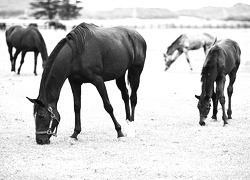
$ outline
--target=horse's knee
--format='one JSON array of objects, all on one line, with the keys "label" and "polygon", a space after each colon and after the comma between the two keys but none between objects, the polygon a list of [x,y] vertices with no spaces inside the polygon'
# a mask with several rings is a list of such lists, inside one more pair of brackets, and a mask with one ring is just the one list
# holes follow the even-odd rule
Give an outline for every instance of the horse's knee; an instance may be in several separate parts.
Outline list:
[{"label": "horse's knee", "polygon": [[106,111],[110,114],[113,113],[113,108],[110,103],[104,103],[104,107]]},{"label": "horse's knee", "polygon": [[229,96],[231,96],[233,92],[233,86],[228,86],[227,91]]}]

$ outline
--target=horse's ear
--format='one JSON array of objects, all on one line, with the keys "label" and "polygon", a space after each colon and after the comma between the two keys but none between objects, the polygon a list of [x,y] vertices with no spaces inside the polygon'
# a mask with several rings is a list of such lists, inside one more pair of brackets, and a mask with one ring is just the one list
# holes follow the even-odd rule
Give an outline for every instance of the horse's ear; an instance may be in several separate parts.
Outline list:
[{"label": "horse's ear", "polygon": [[43,107],[45,107],[44,103],[41,101],[37,99],[31,99],[27,97],[26,97],[29,101],[35,104],[37,104]]},{"label": "horse's ear", "polygon": [[200,99],[200,96],[196,95],[194,96],[198,99]]},{"label": "horse's ear", "polygon": [[166,58],[166,54],[164,53],[163,52],[163,57]]}]

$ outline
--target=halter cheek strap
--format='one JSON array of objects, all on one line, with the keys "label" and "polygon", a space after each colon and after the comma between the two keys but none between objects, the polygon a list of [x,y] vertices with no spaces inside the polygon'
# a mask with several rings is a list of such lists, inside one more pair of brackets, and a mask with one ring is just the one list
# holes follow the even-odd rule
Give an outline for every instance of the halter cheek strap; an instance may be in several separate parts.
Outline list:
[{"label": "halter cheek strap", "polygon": [[59,124],[60,121],[58,120],[53,112],[53,109],[50,107],[49,106],[47,110],[51,113],[50,114],[51,119],[50,122],[49,127],[47,131],[44,131],[36,132],[36,134],[45,134],[50,135],[57,136],[57,134],[58,124],[55,128],[54,132],[55,131],[54,133],[52,130],[52,125],[54,120],[56,120],[58,123]]}]

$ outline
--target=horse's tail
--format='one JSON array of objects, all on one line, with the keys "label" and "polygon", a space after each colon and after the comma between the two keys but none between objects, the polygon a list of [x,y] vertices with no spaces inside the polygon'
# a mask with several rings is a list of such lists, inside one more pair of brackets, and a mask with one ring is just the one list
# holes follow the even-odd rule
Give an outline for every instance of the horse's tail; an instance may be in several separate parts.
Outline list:
[{"label": "horse's tail", "polygon": [[134,33],[128,32],[128,37],[130,41],[133,48],[133,52],[134,64],[132,64],[128,71],[127,76],[127,82],[130,86],[131,88],[131,82],[135,80],[134,78],[139,78],[137,79],[139,82],[139,79],[141,73],[143,69],[146,57],[147,44],[143,37],[136,31],[132,32]]},{"label": "horse's tail", "polygon": [[217,40],[217,36],[215,35],[214,41],[212,45],[213,46],[216,44]]},{"label": "horse's tail", "polygon": [[39,30],[35,27],[32,27],[32,29],[36,32],[39,37],[40,41],[39,41],[37,46],[38,46],[39,51],[41,54],[43,61],[47,60],[48,58],[48,54],[46,44],[42,35]]}]

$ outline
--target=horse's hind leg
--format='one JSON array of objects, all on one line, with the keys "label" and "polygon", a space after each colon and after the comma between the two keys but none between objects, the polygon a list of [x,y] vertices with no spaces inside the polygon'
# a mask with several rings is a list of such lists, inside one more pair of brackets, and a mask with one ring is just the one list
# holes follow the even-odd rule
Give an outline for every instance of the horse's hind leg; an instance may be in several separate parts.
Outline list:
[{"label": "horse's hind leg", "polygon": [[16,60],[18,56],[21,51],[20,50],[16,50],[16,51],[13,58],[12,63],[12,67],[11,71],[15,71]]},{"label": "horse's hind leg", "polygon": [[130,113],[129,98],[128,90],[126,86],[125,77],[125,73],[124,75],[117,79],[116,80],[116,84],[119,89],[121,92],[122,98],[124,102],[125,106],[126,118],[128,120],[130,120]]},{"label": "horse's hind leg", "polygon": [[96,76],[92,83],[95,85],[103,101],[104,107],[107,112],[108,112],[112,119],[115,126],[116,132],[117,130],[118,137],[122,137],[124,136],[121,130],[121,126],[120,125],[117,121],[115,117],[113,112],[113,108],[111,104],[110,103],[107,92],[106,87],[103,80],[100,76]]},{"label": "horse's hind leg", "polygon": [[13,48],[11,44],[9,43],[7,43],[9,55],[10,55],[10,61],[12,64],[13,57],[12,52]]},{"label": "horse's hind leg", "polygon": [[128,72],[128,78],[131,88],[131,94],[130,98],[131,104],[131,108],[132,114],[131,112],[131,117],[130,121],[134,121],[135,108],[137,103],[137,91],[139,86],[140,80],[140,75],[142,71],[142,68],[140,67],[134,66],[130,68]]},{"label": "horse's hind leg", "polygon": [[227,121],[227,117],[225,111],[225,100],[224,91],[225,81],[226,79],[224,75],[222,78],[221,78],[217,81],[216,82],[216,90],[217,96],[219,99],[222,109],[222,114],[223,112],[222,118],[224,122],[224,125],[228,124]]},{"label": "horse's hind leg", "polygon": [[230,79],[229,84],[227,89],[228,97],[228,108],[227,112],[228,116],[228,119],[232,119],[232,118],[231,114],[232,116],[231,103],[231,99],[233,92],[233,85],[235,81],[236,77],[236,74],[237,70],[233,70],[229,75],[229,81]]},{"label": "horse's hind leg", "polygon": [[21,58],[20,65],[18,69],[18,73],[16,74],[20,74],[20,71],[22,66],[24,62],[25,54],[26,56],[26,51],[22,51]]}]

